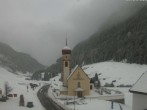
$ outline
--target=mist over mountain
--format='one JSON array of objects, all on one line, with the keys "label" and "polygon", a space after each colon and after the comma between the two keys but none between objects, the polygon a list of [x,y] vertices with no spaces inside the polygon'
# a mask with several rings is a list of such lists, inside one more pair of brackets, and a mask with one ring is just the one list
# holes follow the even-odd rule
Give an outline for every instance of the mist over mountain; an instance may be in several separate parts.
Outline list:
[{"label": "mist over mountain", "polygon": [[33,74],[33,72],[38,70],[42,68],[43,68],[45,67],[29,55],[24,53],[18,52],[13,49],[8,45],[1,42],[0,43],[0,66],[6,68],[10,71],[12,72],[16,72],[19,71],[24,73],[28,72],[32,72]]},{"label": "mist over mountain", "polygon": [[0,41],[5,43],[9,45],[17,51],[29,54],[30,55],[44,65],[50,65],[56,62],[56,59],[62,55],[60,51],[65,45],[66,32],[68,39],[68,43],[71,48],[74,48],[76,44],[88,38],[97,31],[101,31],[103,28],[107,28],[112,25],[122,21],[129,17],[131,15],[135,13],[138,8],[142,6],[145,2],[140,2],[129,0],[113,0],[12,0],[0,0],[0,11],[1,15],[0,24]]},{"label": "mist over mountain", "polygon": [[146,33],[147,25],[147,6],[144,6],[141,10],[131,17],[124,21],[120,23],[116,24],[109,28],[100,32],[99,31],[97,32],[88,39],[87,40],[80,43],[74,48],[72,52],[73,58],[73,65],[78,64],[80,64],[81,66],[82,63],[87,64],[105,61],[112,60],[117,61],[121,61],[125,60],[128,63],[147,64],[147,36],[146,38],[147,32]]},{"label": "mist over mountain", "polygon": [[[73,67],[78,64],[80,65],[89,64],[106,61],[110,60],[117,61],[117,62],[124,61],[128,63],[147,64],[147,36],[146,38],[147,33],[146,28],[147,30],[147,5],[143,6],[131,16],[120,22],[109,24],[107,21],[107,24],[110,26],[106,27],[106,24],[105,22],[101,30],[99,30],[94,34],[86,40],[81,42],[74,47],[72,51],[72,67]],[[51,65],[47,70],[44,71],[56,74],[62,71],[62,62],[61,58],[58,58],[56,64]]]}]

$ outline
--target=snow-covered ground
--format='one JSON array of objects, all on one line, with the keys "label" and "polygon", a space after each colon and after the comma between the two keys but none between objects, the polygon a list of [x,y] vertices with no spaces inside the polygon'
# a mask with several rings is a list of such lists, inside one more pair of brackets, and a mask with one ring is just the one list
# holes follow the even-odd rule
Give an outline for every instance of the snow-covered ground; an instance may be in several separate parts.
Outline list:
[{"label": "snow-covered ground", "polygon": [[[141,75],[143,73],[146,71],[147,71],[147,65],[129,64],[125,63],[111,62],[103,62],[101,63],[94,64],[90,65],[87,65],[83,67],[84,71],[88,74],[89,77],[93,77],[95,74],[96,73],[101,73],[101,75],[99,75],[100,80],[103,86],[106,82],[110,83],[114,80],[117,80],[114,83],[115,86],[122,84],[126,85],[133,84],[134,84]],[[4,82],[5,84],[6,80],[13,89],[14,90],[10,93],[15,93],[19,96],[15,98],[8,98],[10,99],[6,101],[8,102],[0,102],[0,110],[28,110],[31,108],[23,107],[19,107],[19,98],[20,94],[23,94],[25,99],[25,107],[28,100],[29,101],[33,101],[34,105],[34,107],[30,109],[33,110],[44,110],[38,99],[36,94],[39,88],[39,87],[33,91],[33,90],[29,88],[29,92],[27,92],[27,85],[30,83],[40,83],[33,81],[25,80],[24,76],[21,73],[18,75],[13,74],[7,71],[6,69],[0,68],[0,88],[3,89],[3,93],[4,91]],[[58,100],[58,102],[65,106],[69,106],[68,107],[73,109],[75,107],[76,110],[90,110],[88,109],[97,110],[97,109],[104,110],[111,110],[111,102],[96,99],[88,98],[83,100],[82,99],[82,103],[79,99],[76,99],[78,103],[74,106],[74,104],[65,105],[65,101]],[[129,88],[120,88],[116,87],[112,89],[114,89],[118,90],[124,93],[125,95],[125,105],[122,105],[123,109],[124,110],[131,110],[132,100],[132,94],[128,92]],[[61,84],[62,84],[59,80],[61,74],[59,74],[59,75],[53,78],[52,78],[50,82],[52,86],[52,90],[50,91],[49,92],[51,96],[55,98],[52,93],[51,91],[54,89],[59,89]],[[120,107],[118,103],[114,103],[114,109],[112,110],[120,110]],[[93,96],[94,95],[91,91],[91,95]],[[47,82],[41,82],[42,84]]]},{"label": "snow-covered ground", "polygon": [[[52,88],[49,89],[49,96],[53,98],[53,100],[55,100],[58,104],[63,106],[63,107],[67,106],[68,110],[74,109],[75,107],[75,110],[91,110],[89,109],[96,110],[98,109],[103,110],[120,110],[120,105],[123,109],[124,110],[131,110],[130,102],[130,98],[125,100],[130,104],[123,105],[118,103],[114,103],[114,107],[115,108],[111,109],[111,103],[110,101],[100,100],[98,98],[100,96],[97,92],[97,94],[92,91],[91,90],[90,96],[86,97],[84,100],[80,100],[80,98],[70,96],[66,96],[60,95],[57,96],[58,91],[54,92],[54,89],[59,89],[60,84],[61,86],[61,81],[60,83],[59,79],[61,75],[59,73],[59,75],[51,79],[52,85],[51,83],[52,87]],[[127,92],[126,95],[127,93],[131,94],[128,92],[128,88],[123,88],[122,92]],[[76,101],[76,104],[75,105],[72,103],[73,102]],[[119,90],[119,88],[114,88],[115,90]],[[68,102],[71,102],[71,103],[67,105],[66,103]],[[66,100],[59,100],[61,99],[65,98],[64,99]],[[97,97],[97,98],[93,98],[94,96]],[[108,95],[104,95],[107,97],[107,96],[109,97]],[[113,89],[112,87],[111,89]],[[129,94],[129,98],[130,96]]]},{"label": "snow-covered ground", "polygon": [[[103,86],[106,83],[110,83],[114,80],[116,80],[116,82],[114,82],[114,85],[117,86],[122,84],[127,85],[131,85],[135,83],[142,74],[143,73],[146,71],[147,71],[147,65],[132,64],[116,62],[102,62],[97,64],[87,65],[82,67],[86,73],[90,78],[94,77],[95,73],[101,73],[101,75],[99,75],[100,80]],[[84,100],[84,104],[80,104],[80,100],[79,103],[75,105],[75,109],[78,110],[90,110],[88,109],[97,110],[97,109],[104,110],[111,110],[111,102],[105,101],[103,100],[93,99],[88,98]],[[129,88],[122,87],[124,88],[117,87],[113,87],[115,88],[110,88],[112,89],[121,91],[125,96],[125,105],[122,105],[123,110],[131,110],[132,104],[132,95],[129,91],[130,88],[128,87]],[[59,80],[61,74],[59,74],[59,75],[51,79],[52,85],[52,89],[59,89],[62,84]],[[118,103],[115,103],[114,105],[114,109],[112,110],[120,110],[120,107]],[[74,108],[74,104],[68,104],[70,105],[65,105],[66,106],[73,109]],[[59,100],[57,101],[63,104],[64,106],[65,103],[66,101]],[[63,96],[59,96],[57,97],[61,97]],[[50,95],[52,95],[51,93]],[[91,95],[93,95],[92,93]]]},{"label": "snow-covered ground", "polygon": [[[113,109],[110,107],[112,107],[111,103],[112,104],[110,101],[100,100],[96,98],[91,99],[91,98],[82,99],[82,100],[79,98],[75,98],[74,100],[74,96],[73,98],[69,100],[70,99],[66,100],[64,100],[56,99],[52,94],[49,94],[53,96],[54,100],[58,100],[56,101],[60,106],[62,103],[62,106],[68,108],[67,110],[91,110],[89,109],[94,110],[98,110],[96,109],[105,110],[120,110],[120,105],[122,109],[123,107],[123,110],[131,110],[131,108],[129,106],[117,103],[114,103]],[[68,102],[70,104],[65,104]],[[75,101],[75,105],[73,102]],[[49,92],[51,93],[51,91]]]},{"label": "snow-covered ground", "polygon": [[[99,110],[97,109],[103,110],[121,110],[120,107],[120,106],[124,109],[122,110],[130,110],[130,108],[126,106],[120,104],[120,105],[118,103],[114,103],[113,109],[111,107],[111,102],[102,100],[95,99],[89,100],[88,99],[83,102],[86,104],[83,104],[79,105],[81,104],[77,105],[76,103],[75,108],[75,110],[91,110],[89,109],[94,110]],[[69,107],[74,108],[74,106],[75,105],[72,104],[68,105]]]},{"label": "snow-covered ground", "polygon": [[82,67],[86,73],[87,73],[90,78],[93,77],[94,77],[95,73],[101,73],[101,75],[99,75],[100,80],[103,85],[107,82],[108,83],[110,83],[115,80],[117,81],[113,83],[115,84],[113,85],[118,86],[122,84],[127,85],[131,85],[135,83],[142,74],[146,71],[147,71],[147,65],[132,64],[116,62],[102,62],[100,63],[93,64],[91,65],[87,65]]},{"label": "snow-covered ground", "polygon": [[[121,91],[124,95],[125,96],[125,105],[129,106],[130,108],[132,108],[132,96],[133,96],[133,94],[129,92],[129,89],[130,89],[129,87],[114,87],[113,89],[115,90],[118,90]],[[111,89],[112,89],[112,88]]]},{"label": "snow-covered ground", "polygon": [[[0,87],[3,91],[2,90],[3,94],[5,94],[4,91],[4,86],[5,82],[8,82],[9,84],[13,89],[11,93],[12,94],[17,94],[17,97],[13,97],[9,98],[10,99],[5,102],[0,102],[0,110],[30,110],[30,109],[31,108],[27,108],[26,105],[28,101],[32,101],[34,105],[34,106],[31,110],[45,110],[40,103],[40,102],[37,97],[37,94],[36,94],[38,90],[41,86],[37,88],[34,90],[31,89],[30,86],[28,86],[29,88],[27,93],[27,85],[29,85],[29,83],[39,83],[39,82],[33,81],[25,80],[25,78],[21,73],[18,75],[12,74],[14,73],[9,72],[5,69],[4,68],[0,68]],[[20,107],[19,104],[19,98],[22,93],[24,95],[25,107]],[[40,82],[40,83],[44,84],[43,83],[43,82]]]}]

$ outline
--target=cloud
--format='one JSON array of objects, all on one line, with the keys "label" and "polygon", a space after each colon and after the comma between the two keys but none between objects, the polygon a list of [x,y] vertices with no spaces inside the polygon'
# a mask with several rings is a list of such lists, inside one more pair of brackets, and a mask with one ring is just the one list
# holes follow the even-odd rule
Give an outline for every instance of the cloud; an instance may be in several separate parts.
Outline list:
[{"label": "cloud", "polygon": [[[83,40],[87,38],[99,28],[110,16],[120,8],[120,6],[123,10],[127,3],[123,0],[12,0],[0,0],[0,41],[4,42],[10,45],[15,49],[19,51],[24,52],[29,54],[35,58],[40,62],[45,65],[50,65],[55,62],[57,58],[61,56],[61,50],[65,45],[66,32],[68,36],[68,45],[72,48],[78,43]],[[126,10],[122,12],[127,12]]]}]

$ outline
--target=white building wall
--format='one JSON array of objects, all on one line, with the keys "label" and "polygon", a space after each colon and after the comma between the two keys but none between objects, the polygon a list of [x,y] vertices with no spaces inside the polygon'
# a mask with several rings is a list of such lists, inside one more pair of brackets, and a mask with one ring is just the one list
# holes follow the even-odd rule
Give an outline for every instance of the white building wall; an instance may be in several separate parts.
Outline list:
[{"label": "white building wall", "polygon": [[133,101],[132,110],[143,110],[147,109],[147,95],[137,94],[133,93]]}]

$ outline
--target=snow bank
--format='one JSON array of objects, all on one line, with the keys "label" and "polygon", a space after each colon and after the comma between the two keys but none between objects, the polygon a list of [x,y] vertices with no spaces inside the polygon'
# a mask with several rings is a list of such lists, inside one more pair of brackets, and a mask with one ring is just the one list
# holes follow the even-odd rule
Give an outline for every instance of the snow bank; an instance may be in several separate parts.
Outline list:
[{"label": "snow bank", "polygon": [[93,64],[91,65],[87,65],[82,67],[87,74],[90,78],[93,77],[94,77],[95,73],[101,73],[103,74],[99,75],[100,80],[103,85],[107,82],[108,83],[110,83],[115,80],[117,81],[113,84],[117,86],[122,84],[126,85],[130,85],[134,84],[137,80],[142,74],[143,73],[146,71],[147,71],[147,65],[132,64],[116,62],[102,62],[100,63]]},{"label": "snow bank", "polygon": [[11,93],[12,94],[17,94],[17,97],[8,98],[10,99],[6,101],[8,102],[0,102],[0,110],[30,110],[30,109],[31,108],[24,107],[20,107],[19,104],[19,98],[20,94],[23,94],[24,95],[25,107],[28,101],[32,101],[34,105],[34,106],[31,110],[45,110],[40,103],[40,102],[37,97],[37,94],[36,94],[39,88],[39,87],[34,90],[33,90],[28,86],[29,88],[27,93],[27,85],[29,85],[29,83],[42,83],[42,84],[45,82],[40,82],[25,80],[25,78],[20,72],[19,75],[16,75],[12,73],[7,71],[6,69],[2,68],[0,68],[0,88],[2,88],[3,92],[3,94],[5,94],[4,87],[5,82],[8,82],[9,84],[13,89]]}]

